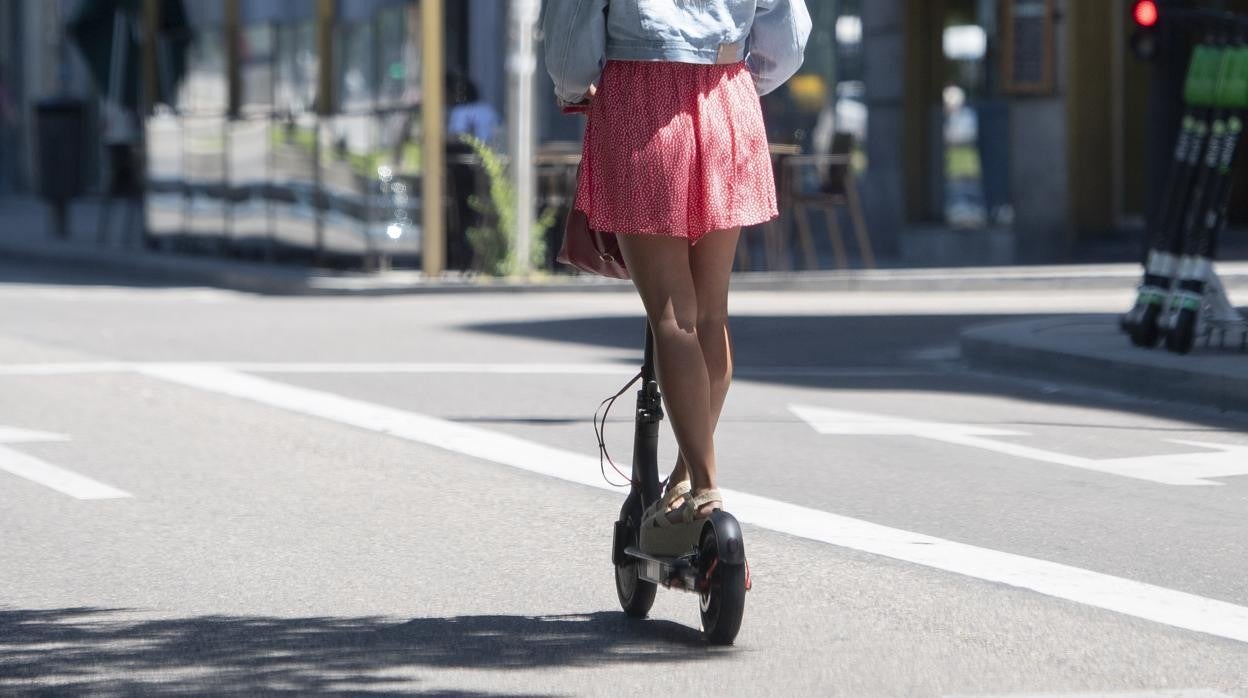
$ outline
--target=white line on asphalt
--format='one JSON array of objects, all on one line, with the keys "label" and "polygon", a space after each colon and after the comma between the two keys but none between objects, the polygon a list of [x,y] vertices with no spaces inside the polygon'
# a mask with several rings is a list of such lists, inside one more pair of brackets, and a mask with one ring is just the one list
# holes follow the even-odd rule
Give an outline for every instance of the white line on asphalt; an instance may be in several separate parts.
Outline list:
[{"label": "white line on asphalt", "polygon": [[1227,694],[1216,691],[1203,689],[1187,689],[1185,690],[1168,690],[1146,691],[1054,693],[1021,693],[999,694],[966,694],[948,695],[943,698],[1235,698]]},{"label": "white line on asphalt", "polygon": [[[743,521],[776,531],[1015,587],[1180,628],[1248,643],[1248,607],[1057,563],[987,549],[894,528],[744,493],[724,490],[734,514]],[[252,401],[422,443],[563,480],[620,492],[600,479],[598,459],[483,429],[316,390],[293,386],[216,367],[185,365],[150,366],[143,369],[144,374],[183,385]]]},{"label": "white line on asphalt", "polygon": [[0,376],[38,376],[69,375],[125,372],[133,370],[135,364],[124,362],[66,362],[62,363],[14,364],[0,364]]},{"label": "white line on asphalt", "polygon": [[990,451],[1008,456],[1175,486],[1220,486],[1224,484],[1210,479],[1248,474],[1248,446],[1173,439],[1166,440],[1172,443],[1206,449],[1202,452],[1170,454],[1108,459],[1094,459],[985,438],[989,436],[1027,436],[1025,432],[996,429],[978,425],[916,420],[862,412],[840,410],[819,406],[791,404],[788,409],[820,433],[832,435],[871,435],[908,436]]},{"label": "white line on asphalt", "polygon": [[[0,444],[0,469],[7,472],[81,500],[125,498],[132,496],[126,492],[44,461]],[[67,436],[0,426],[0,443],[68,441]]]},{"label": "white line on asphalt", "polygon": [[[385,363],[309,362],[198,362],[192,365],[205,365],[252,373],[357,374],[459,374],[554,375],[611,375],[628,376],[637,373],[639,366],[628,364],[590,363],[495,363],[407,362]],[[835,368],[813,367],[764,367],[736,366],[733,375],[746,379],[753,377],[904,377],[932,375],[933,371],[920,368],[862,367]],[[0,376],[43,376],[141,371],[147,367],[169,365],[186,365],[182,363],[167,364],[162,362],[68,362],[62,363],[14,364],[0,365]]]}]

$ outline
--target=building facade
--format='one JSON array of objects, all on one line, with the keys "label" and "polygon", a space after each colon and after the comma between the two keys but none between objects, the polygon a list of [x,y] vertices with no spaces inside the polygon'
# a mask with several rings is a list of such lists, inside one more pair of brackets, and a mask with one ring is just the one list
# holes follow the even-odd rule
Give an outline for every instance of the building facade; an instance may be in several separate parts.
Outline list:
[{"label": "building facade", "polygon": [[[874,236],[885,250],[904,259],[937,259],[950,263],[1062,262],[1099,243],[1143,238],[1144,223],[1152,216],[1178,128],[1181,76],[1192,37],[1179,29],[1166,54],[1150,65],[1134,58],[1130,49],[1132,2],[1067,0],[874,0],[862,3],[863,89],[868,125],[864,187]],[[1161,3],[1163,22],[1168,9],[1200,7],[1248,13],[1248,2],[1191,0]],[[1248,197],[1238,197],[1231,207],[1232,226],[1248,223]],[[1248,168],[1240,157],[1236,187],[1243,192]]]},{"label": "building facade", "polygon": [[[1177,108],[1158,110],[1158,104],[1177,103],[1175,71],[1188,47],[1176,46],[1159,63],[1147,64],[1130,55],[1131,1],[1120,0],[807,0],[815,23],[802,71],[763,103],[771,141],[818,153],[849,141],[877,257],[902,265],[1054,262],[1077,258],[1086,247],[1142,239],[1176,131]],[[422,3],[416,0],[144,0],[145,12],[181,6],[184,16],[141,61],[149,98],[141,116],[147,180],[147,227],[154,244],[179,249],[371,266],[381,257],[412,266],[422,255]],[[69,44],[61,27],[83,6],[81,0],[40,3],[0,0],[0,77],[12,108],[0,147],[0,191],[28,191],[33,177],[31,112],[37,98],[60,91],[90,96],[94,89],[88,68]],[[460,115],[479,126],[482,113],[496,120],[490,140],[504,151],[508,134],[508,0],[446,0],[441,35],[450,110],[469,104]],[[559,113],[539,58],[535,107],[538,142],[555,153],[577,148],[583,122]],[[447,195],[452,218],[473,215],[466,198],[480,186],[456,174],[452,163]],[[452,220],[447,255],[451,268],[467,266],[462,221]],[[1210,7],[1248,13],[1248,0],[1172,0],[1161,7]],[[97,192],[105,170],[97,133],[82,161]],[[1231,225],[1248,224],[1248,197],[1235,197]],[[1248,186],[1241,156],[1235,190]],[[99,117],[101,99],[91,97],[92,119]]]}]

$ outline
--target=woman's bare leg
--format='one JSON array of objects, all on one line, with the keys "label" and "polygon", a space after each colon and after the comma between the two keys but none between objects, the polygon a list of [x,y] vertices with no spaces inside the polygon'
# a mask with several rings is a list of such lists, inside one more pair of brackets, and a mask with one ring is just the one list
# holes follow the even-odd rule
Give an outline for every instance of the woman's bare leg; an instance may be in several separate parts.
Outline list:
[{"label": "woman's bare leg", "polygon": [[[729,280],[740,234],[740,227],[710,232],[689,249],[690,266],[698,302],[697,334],[708,372],[712,434],[716,429],[731,381],[733,365],[732,361],[731,338],[727,320],[727,304]],[[684,480],[687,470],[683,454],[679,454],[669,482]]]},{"label": "woman's bare leg", "polygon": [[663,398],[681,453],[689,471],[693,488],[698,491],[715,487],[715,462],[710,380],[699,337],[699,302],[691,262],[691,250],[687,239],[662,235],[632,234],[618,236],[623,256],[645,308],[654,335],[657,372]]}]

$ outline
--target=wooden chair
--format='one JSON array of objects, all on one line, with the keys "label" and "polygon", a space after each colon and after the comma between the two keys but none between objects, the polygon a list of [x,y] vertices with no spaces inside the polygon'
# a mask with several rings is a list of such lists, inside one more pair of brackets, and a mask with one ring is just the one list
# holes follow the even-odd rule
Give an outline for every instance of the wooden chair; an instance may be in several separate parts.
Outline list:
[{"label": "wooden chair", "polygon": [[[776,183],[780,217],[758,226],[763,238],[763,248],[764,266],[768,272],[789,267],[789,258],[784,214],[786,209],[785,194],[788,188],[786,179],[787,171],[783,164],[785,159],[800,153],[800,146],[790,144],[770,143],[769,148],[772,160],[774,178]],[[738,271],[750,269],[751,259],[749,249],[748,233],[744,230],[738,245],[736,262]]]},{"label": "wooden chair", "polygon": [[[839,269],[848,269],[847,252],[838,221],[836,208],[843,205],[848,209],[860,256],[866,268],[875,268],[876,264],[851,163],[852,134],[839,133],[834,136],[832,150],[829,154],[791,155],[783,158],[783,176],[782,205],[790,205],[796,218],[799,239],[806,268],[813,269],[819,267],[809,220],[809,209],[814,208],[824,211],[836,264]],[[816,168],[818,185],[812,192],[801,186],[803,168]]]}]

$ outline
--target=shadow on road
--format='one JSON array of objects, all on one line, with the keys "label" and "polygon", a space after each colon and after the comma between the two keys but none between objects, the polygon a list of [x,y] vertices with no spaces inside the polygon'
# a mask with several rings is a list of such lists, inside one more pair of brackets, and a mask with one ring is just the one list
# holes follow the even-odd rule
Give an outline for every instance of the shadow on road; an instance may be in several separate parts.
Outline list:
[{"label": "shadow on road", "polygon": [[[619,612],[535,617],[496,615],[419,618],[406,621],[382,617],[315,617],[205,616],[171,619],[137,619],[125,609],[65,608],[46,610],[0,610],[0,694],[30,689],[94,695],[171,694],[253,695],[258,694],[413,695],[414,674],[429,669],[533,669],[627,663],[647,664],[679,662],[723,656],[708,651],[697,630],[664,620],[632,621]],[[415,695],[470,695],[466,693],[416,691]],[[550,695],[565,695],[553,687]]]},{"label": "shadow on road", "polygon": [[[1047,316],[990,315],[836,315],[836,308],[829,308],[829,315],[771,316],[738,316],[731,319],[734,359],[738,366],[792,368],[880,367],[912,362],[911,352],[957,344],[962,329],[979,324]],[[640,361],[646,323],[640,314],[636,317],[592,317],[514,322],[468,324],[463,329],[480,333],[635,350]]]},{"label": "shadow on road", "polygon": [[[957,355],[961,331],[980,324],[1053,317],[1049,315],[966,315],[915,315],[737,316],[731,320],[736,380],[824,390],[897,391],[916,393],[979,395],[1023,400],[1032,403],[1109,409],[1207,425],[1211,431],[1241,432],[1243,415],[1175,402],[1128,398],[1059,381],[1054,383],[967,371]],[[634,350],[636,358],[627,362],[640,366],[646,321],[641,317],[594,317],[462,325],[463,330],[479,333]],[[603,383],[604,398],[615,391],[609,381]],[[1101,425],[1086,423],[1056,425],[1093,428]],[[1198,348],[1193,357],[1212,350]]]}]

